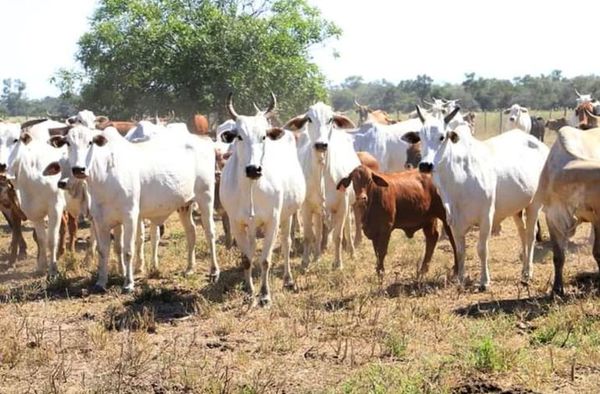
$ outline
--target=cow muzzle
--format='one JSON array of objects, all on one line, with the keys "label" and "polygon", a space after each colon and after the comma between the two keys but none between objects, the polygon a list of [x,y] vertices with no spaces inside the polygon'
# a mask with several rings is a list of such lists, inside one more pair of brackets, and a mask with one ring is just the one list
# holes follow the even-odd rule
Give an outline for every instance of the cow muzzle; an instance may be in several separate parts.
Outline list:
[{"label": "cow muzzle", "polygon": [[248,165],[245,170],[246,170],[246,176],[251,179],[255,180],[261,177],[262,175],[262,166]]},{"label": "cow muzzle", "polygon": [[58,181],[57,185],[59,189],[65,190],[67,187],[67,179],[62,179]]},{"label": "cow muzzle", "polygon": [[419,164],[419,171],[423,173],[431,173],[433,170],[433,164],[431,163],[426,162],[422,162],[420,163]]},{"label": "cow muzzle", "polygon": [[516,120],[517,119],[513,116],[512,115],[509,119],[510,122],[515,122]]},{"label": "cow muzzle", "polygon": [[87,177],[86,170],[84,167],[72,167],[72,172],[75,177],[79,179],[84,179]]},{"label": "cow muzzle", "polygon": [[318,142],[314,144],[314,148],[319,152],[326,152],[328,147],[328,144],[324,142]]}]

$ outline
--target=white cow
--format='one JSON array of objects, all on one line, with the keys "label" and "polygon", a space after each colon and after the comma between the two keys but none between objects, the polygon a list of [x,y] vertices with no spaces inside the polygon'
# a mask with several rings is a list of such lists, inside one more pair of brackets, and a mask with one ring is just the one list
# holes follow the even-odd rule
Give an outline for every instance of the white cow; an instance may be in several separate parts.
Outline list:
[{"label": "white cow", "polygon": [[507,131],[515,129],[519,129],[529,134],[531,131],[532,124],[528,109],[517,104],[513,104],[510,108],[504,110],[503,113],[508,116],[508,120],[504,126],[504,131]]},{"label": "white cow", "polygon": [[291,221],[292,216],[300,207],[305,198],[306,188],[301,167],[296,155],[296,147],[293,135],[280,128],[270,126],[268,118],[277,105],[274,94],[267,110],[254,116],[242,116],[237,114],[233,106],[231,92],[228,98],[227,109],[236,123],[235,129],[222,132],[222,139],[228,143],[233,143],[233,153],[224,166],[219,190],[221,201],[228,215],[233,236],[242,253],[242,261],[248,292],[254,298],[254,288],[252,280],[252,264],[256,247],[256,231],[258,227],[264,227],[264,242],[260,259],[261,273],[261,283],[259,301],[261,305],[269,305],[271,301],[269,281],[272,253],[280,226],[282,230],[281,238],[284,261],[284,286],[293,288],[294,284],[289,262]]},{"label": "white cow", "polygon": [[20,137],[21,129],[21,125],[16,123],[10,123],[0,122],[0,174],[4,174],[7,169],[7,165],[10,154],[18,142]]},{"label": "white cow", "polygon": [[405,134],[409,132],[418,132],[422,125],[419,119],[411,119],[390,125],[385,125],[377,123],[364,123],[356,132],[348,133],[352,138],[355,151],[365,151],[371,154],[378,161],[381,172],[389,172],[402,171],[406,169],[407,155],[407,150],[411,144],[405,139]]},{"label": "white cow", "polygon": [[308,141],[300,147],[299,155],[307,185],[307,192],[306,199],[302,207],[302,217],[304,232],[304,243],[303,266],[308,267],[311,251],[315,260],[319,258],[321,253],[322,225],[326,214],[332,222],[333,236],[335,251],[334,268],[342,268],[341,243],[343,229],[346,233],[346,239],[351,240],[349,226],[344,226],[354,194],[349,190],[343,191],[337,190],[336,186],[342,178],[347,177],[360,163],[349,136],[342,128],[354,128],[353,124],[347,117],[334,113],[331,107],[320,102],[311,106],[305,114],[296,117],[287,122],[285,127],[296,131],[307,125]]},{"label": "white cow", "polygon": [[[461,125],[453,130],[446,127],[459,110],[456,109],[442,120],[422,117],[423,127],[416,139],[421,139],[423,158],[418,168],[423,172],[432,173],[434,182],[438,188],[448,215],[449,221],[456,243],[458,263],[458,278],[461,284],[464,280],[465,236],[469,228],[474,225],[479,225],[478,255],[481,263],[480,286],[484,289],[490,285],[488,262],[488,242],[492,228],[497,226],[507,217],[512,216],[518,229],[523,251],[522,256],[523,265],[522,278],[526,281],[532,277],[532,263],[535,226],[542,203],[533,200],[538,184],[540,174],[548,153],[548,148],[534,137],[519,130],[512,130],[482,142],[475,139],[466,125]],[[522,220],[521,213],[524,209],[526,214],[526,225]]]},{"label": "white cow", "polygon": [[215,230],[213,218],[214,174],[214,145],[210,139],[188,134],[188,139],[157,138],[142,144],[131,144],[122,138],[118,138],[118,131],[110,126],[101,133],[96,133],[82,125],[76,125],[64,136],[54,136],[50,142],[55,146],[68,145],[69,165],[74,176],[87,181],[91,199],[90,211],[93,218],[100,260],[96,290],[105,291],[108,277],[108,261],[110,242],[110,229],[119,225],[123,225],[123,248],[126,272],[124,286],[124,291],[132,291],[134,286],[132,259],[139,217],[149,219],[152,225],[151,234],[154,268],[157,264],[158,227],[172,212],[177,211],[186,233],[188,252],[188,263],[187,272],[191,272],[195,265],[195,227],[191,217],[190,203],[196,202],[201,210],[204,229],[210,246],[211,258],[210,278],[217,280],[219,273],[215,251]]},{"label": "white cow", "polygon": [[[24,132],[14,145],[8,159],[7,168],[9,176],[14,178],[14,183],[21,209],[28,219],[32,221],[36,234],[36,240],[38,248],[37,267],[39,273],[47,271],[49,277],[53,278],[58,274],[57,259],[59,232],[61,219],[66,203],[64,192],[58,188],[59,175],[52,171],[53,164],[61,158],[64,152],[54,149],[44,141],[33,138],[28,132]],[[46,217],[48,221],[48,225],[46,230]]]}]

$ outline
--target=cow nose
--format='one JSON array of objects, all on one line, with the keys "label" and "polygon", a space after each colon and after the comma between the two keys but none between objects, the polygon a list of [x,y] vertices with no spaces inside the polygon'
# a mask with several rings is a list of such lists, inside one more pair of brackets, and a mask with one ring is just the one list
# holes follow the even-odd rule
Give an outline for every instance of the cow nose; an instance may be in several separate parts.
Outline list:
[{"label": "cow nose", "polygon": [[327,151],[328,144],[323,142],[318,142],[314,144],[315,149],[320,152],[323,152]]},{"label": "cow nose", "polygon": [[262,173],[262,169],[260,166],[250,165],[246,167],[246,174],[248,178],[253,179],[257,179],[261,177]]},{"label": "cow nose", "polygon": [[512,122],[514,122],[516,120],[514,116],[512,116],[508,119]]},{"label": "cow nose", "polygon": [[7,165],[3,163],[1,164],[0,165],[0,172],[5,172],[7,168]]},{"label": "cow nose", "polygon": [[419,171],[424,173],[428,173],[432,172],[433,168],[433,164],[432,163],[422,162],[420,163],[419,164]]},{"label": "cow nose", "polygon": [[67,185],[67,181],[63,180],[59,180],[57,185],[59,189],[64,189],[62,190],[66,189]]},{"label": "cow nose", "polygon": [[358,197],[358,201],[362,203],[366,203],[368,199],[366,194],[360,194]]},{"label": "cow nose", "polygon": [[81,179],[86,177],[85,170],[85,168],[83,167],[72,167],[72,171],[74,176]]}]

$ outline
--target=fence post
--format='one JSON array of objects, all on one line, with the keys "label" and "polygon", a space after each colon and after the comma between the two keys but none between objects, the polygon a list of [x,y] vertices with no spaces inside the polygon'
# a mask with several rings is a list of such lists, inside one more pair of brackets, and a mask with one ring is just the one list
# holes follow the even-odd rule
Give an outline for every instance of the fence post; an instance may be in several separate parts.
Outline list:
[{"label": "fence post", "polygon": [[484,110],[484,128],[486,135],[487,133],[487,111]]},{"label": "fence post", "polygon": [[499,127],[498,134],[502,133],[503,120],[502,111],[503,110],[500,110],[499,115]]}]

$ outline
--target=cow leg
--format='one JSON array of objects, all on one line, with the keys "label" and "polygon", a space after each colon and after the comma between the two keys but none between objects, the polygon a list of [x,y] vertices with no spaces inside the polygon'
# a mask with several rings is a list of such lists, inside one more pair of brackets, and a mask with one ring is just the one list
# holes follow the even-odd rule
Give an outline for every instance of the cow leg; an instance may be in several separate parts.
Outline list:
[{"label": "cow leg", "polygon": [[[196,226],[193,220],[192,214],[192,210],[190,206],[186,206],[177,210],[178,215],[184,229],[186,235],[187,255],[187,261],[188,263],[185,272],[186,275],[193,273],[195,269],[196,264],[195,255],[196,233]],[[203,211],[201,214],[201,219],[203,222],[206,215]]]},{"label": "cow leg", "polygon": [[136,273],[140,275],[145,275],[145,264],[144,245],[145,231],[143,221],[141,217],[138,220],[137,227],[135,247],[135,253],[137,265]]},{"label": "cow leg", "polygon": [[[214,203],[208,198],[203,201],[199,201],[198,205],[201,212],[201,219],[204,232],[209,248],[211,259],[211,264],[208,278],[210,282],[216,283],[219,279],[220,273],[220,268],[217,261],[216,244],[216,227],[213,214],[214,212]],[[229,242],[226,237],[226,242],[232,243],[231,238],[231,232],[229,222],[229,217],[225,216],[223,219],[223,224],[227,223],[229,232]]]},{"label": "cow leg", "polygon": [[241,252],[241,266],[244,271],[244,275],[246,284],[246,290],[252,298],[254,294],[254,287],[252,279],[252,261],[253,253],[251,253],[250,243],[248,237],[248,231],[244,224],[239,222],[233,222],[231,226],[232,234]]},{"label": "cow leg", "polygon": [[391,230],[381,229],[377,237],[372,240],[373,246],[377,260],[376,267],[376,271],[379,276],[385,274],[384,261],[387,254],[388,247],[391,234]]},{"label": "cow leg", "polygon": [[[57,260],[57,252],[59,240],[61,223],[66,223],[65,217],[63,214],[63,208],[61,207],[56,210],[50,210],[48,217],[48,244],[50,255],[50,265],[48,274],[50,278],[56,277],[58,273]],[[64,244],[63,249],[64,251]]]},{"label": "cow leg", "polygon": [[[160,231],[159,226],[156,222],[151,222],[149,228],[150,235],[151,253],[151,271],[158,271],[158,249],[160,238]],[[187,229],[186,231],[186,237],[187,235]],[[188,247],[189,245],[189,239],[188,241]],[[185,224],[184,227],[185,230]]]},{"label": "cow leg", "polygon": [[533,261],[536,236],[535,238],[536,228],[539,230],[539,214],[541,209],[541,205],[534,201],[526,210],[525,239],[524,248],[526,252],[523,261],[522,276],[522,280],[525,284],[533,278]]},{"label": "cow leg", "polygon": [[110,252],[110,244],[111,240],[110,233],[110,228],[109,226],[94,220],[95,226],[95,232],[97,244],[98,258],[98,277],[95,286],[95,291],[100,292],[105,292],[107,287],[108,279],[108,263]]},{"label": "cow leg", "polygon": [[354,258],[355,248],[354,242],[352,237],[351,234],[351,220],[352,216],[351,207],[349,207],[344,227],[343,226],[344,238],[346,241],[346,248],[352,258]]},{"label": "cow leg", "polygon": [[[271,300],[269,280],[272,255],[275,242],[277,238],[279,227],[278,215],[272,218],[269,223],[265,226],[265,231],[263,243],[263,248],[261,258],[261,283],[259,301],[261,306],[270,306]],[[288,234],[289,234],[289,223],[287,224]],[[289,244],[289,235],[286,235],[288,239]],[[289,245],[288,250],[289,252]]]},{"label": "cow leg", "polygon": [[336,212],[332,214],[333,224],[333,237],[335,252],[334,264],[333,265],[334,269],[342,269],[343,267],[341,248],[342,248],[342,233],[346,218],[348,210],[348,198],[344,198],[341,203],[341,207]]},{"label": "cow leg", "polygon": [[96,255],[97,249],[97,243],[96,230],[95,225],[93,220],[92,220],[90,228],[90,236],[85,258],[86,264],[89,265],[94,261]]},{"label": "cow leg", "polygon": [[429,270],[429,264],[432,258],[435,247],[439,238],[439,233],[437,227],[437,220],[435,219],[430,222],[425,224],[423,228],[423,232],[425,236],[426,245],[424,257],[419,270],[418,271],[417,276],[420,280]]},{"label": "cow leg", "polygon": [[123,236],[123,250],[125,265],[125,279],[123,287],[123,292],[128,293],[133,291],[134,287],[133,259],[135,246],[136,234],[136,227],[139,221],[137,212],[132,212],[130,216],[126,217],[122,224]]},{"label": "cow leg", "polygon": [[67,250],[69,250],[72,254],[75,250],[75,245],[78,226],[77,218],[70,214],[68,214],[67,226],[68,228],[69,237],[69,241],[67,246]]},{"label": "cow leg", "polygon": [[224,210],[221,214],[222,225],[223,227],[225,238],[225,245],[227,249],[231,249],[233,245],[233,241],[230,227],[229,218],[226,212]]},{"label": "cow leg", "polygon": [[[449,225],[446,220],[442,220],[442,231],[446,234],[449,241],[452,247],[453,251],[454,262],[453,271],[453,275],[456,276],[458,275],[458,262],[457,249],[453,233]],[[438,241],[442,238],[440,237],[442,236],[438,237]]]},{"label": "cow leg", "polygon": [[547,219],[547,223],[550,235],[550,239],[553,251],[554,277],[554,281],[552,291],[552,293],[560,296],[564,296],[563,275],[563,270],[565,259],[565,250],[567,245],[568,239],[562,232],[557,229],[551,221]]},{"label": "cow leg", "polygon": [[307,269],[309,265],[311,252],[314,246],[316,249],[316,237],[314,232],[313,219],[314,216],[307,204],[304,204],[302,208],[302,219],[304,238],[304,244],[302,262],[302,268]]},{"label": "cow leg", "polygon": [[456,247],[456,264],[457,268],[455,269],[457,277],[458,282],[461,286],[464,285],[465,277],[465,262],[466,240],[466,233],[468,229],[461,226],[451,226],[452,236],[453,234]]},{"label": "cow leg", "polygon": [[521,211],[512,217],[518,232],[519,238],[521,242],[521,251],[519,257],[524,264],[527,255],[526,251],[526,247],[527,243],[526,240],[526,236],[525,225],[523,221],[523,212]]},{"label": "cow leg", "polygon": [[112,229],[113,235],[113,250],[118,259],[120,272],[123,276],[124,279],[126,275],[126,266],[123,253],[123,229],[122,225],[117,225]]},{"label": "cow leg", "polygon": [[48,268],[47,263],[47,236],[46,227],[43,220],[33,222],[35,234],[35,240],[38,248],[37,259],[37,272],[41,274],[46,272]]},{"label": "cow leg", "polygon": [[13,223],[14,227],[13,232],[15,232],[17,240],[19,252],[18,253],[19,258],[27,258],[27,245],[25,240],[23,236],[22,227],[22,220],[15,213]]},{"label": "cow leg", "polygon": [[294,287],[294,282],[291,270],[290,263],[290,254],[292,239],[291,237],[292,233],[292,216],[288,216],[282,219],[281,226],[281,248],[283,256],[284,262],[284,276],[283,280],[284,284],[284,288],[293,289]]},{"label": "cow leg", "polygon": [[482,291],[488,289],[490,284],[490,278],[488,258],[489,239],[491,235],[492,223],[494,214],[494,210],[490,208],[489,214],[483,217],[479,224],[479,238],[477,248],[478,256],[480,260],[480,288]]},{"label": "cow leg", "polygon": [[65,248],[66,239],[67,225],[67,216],[63,211],[63,213],[60,218],[59,228],[59,232],[58,247],[57,256],[60,257],[64,254]]},{"label": "cow leg", "polygon": [[593,226],[595,234],[593,248],[593,253],[594,259],[595,259],[600,271],[600,222],[596,222],[598,223],[593,224]]},{"label": "cow leg", "polygon": [[353,211],[355,222],[355,232],[354,243],[356,247],[358,247],[362,241],[362,214],[363,210],[361,206],[359,204],[355,204],[353,207]]}]

